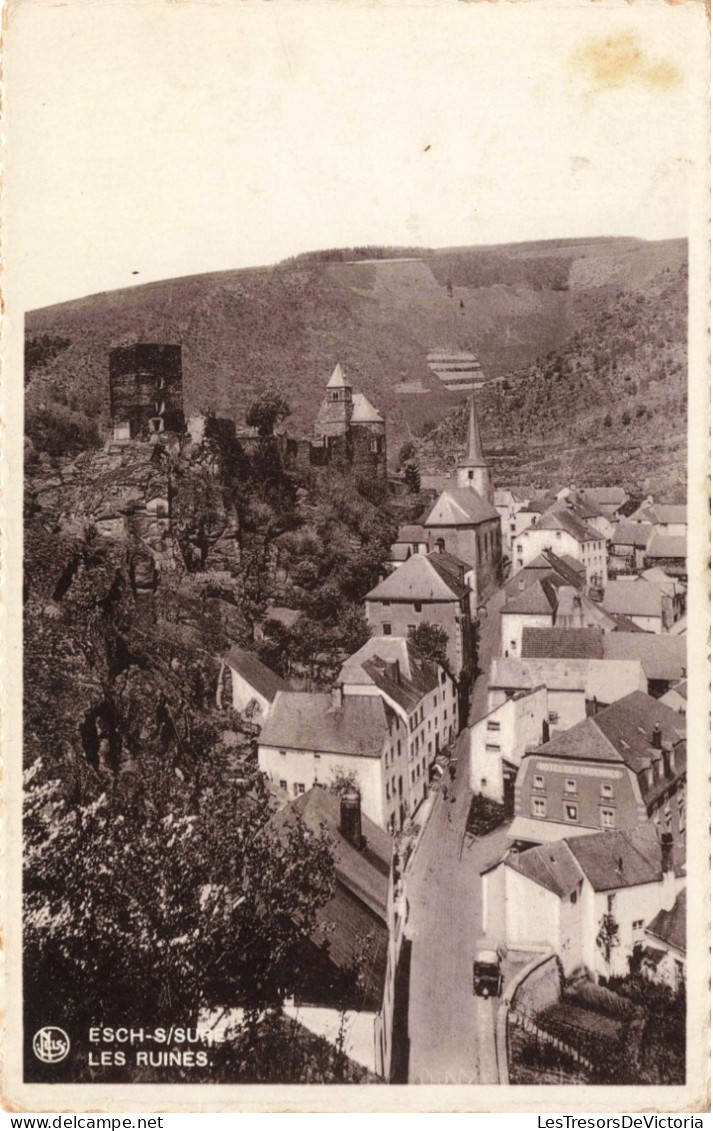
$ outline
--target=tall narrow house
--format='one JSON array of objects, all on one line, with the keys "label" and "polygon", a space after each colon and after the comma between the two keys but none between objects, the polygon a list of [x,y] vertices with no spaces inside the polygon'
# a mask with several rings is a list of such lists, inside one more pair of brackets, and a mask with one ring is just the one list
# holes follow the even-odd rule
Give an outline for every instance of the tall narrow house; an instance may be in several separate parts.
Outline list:
[{"label": "tall narrow house", "polygon": [[502,550],[500,516],[493,503],[494,496],[489,467],[484,455],[474,396],[470,397],[468,441],[466,455],[457,466],[457,487],[444,489],[423,524],[430,533],[434,543],[470,565],[474,569],[476,598],[479,603],[486,602],[501,582]]}]

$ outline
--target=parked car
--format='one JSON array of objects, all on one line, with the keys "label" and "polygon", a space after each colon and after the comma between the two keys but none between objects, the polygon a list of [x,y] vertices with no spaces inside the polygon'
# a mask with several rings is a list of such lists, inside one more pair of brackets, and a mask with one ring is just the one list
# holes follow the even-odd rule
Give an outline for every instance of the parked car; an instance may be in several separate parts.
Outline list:
[{"label": "parked car", "polygon": [[500,950],[491,944],[487,943],[481,943],[476,951],[473,967],[473,993],[484,998],[501,996],[503,985],[503,977],[501,965],[502,957]]}]

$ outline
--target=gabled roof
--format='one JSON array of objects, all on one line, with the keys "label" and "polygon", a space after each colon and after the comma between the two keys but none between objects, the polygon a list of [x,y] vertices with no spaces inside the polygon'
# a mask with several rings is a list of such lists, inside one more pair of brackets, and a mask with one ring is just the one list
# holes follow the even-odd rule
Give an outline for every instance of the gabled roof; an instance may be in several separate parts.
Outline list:
[{"label": "gabled roof", "polygon": [[428,527],[471,526],[500,517],[494,506],[485,499],[473,488],[448,487],[439,496],[424,523]]},{"label": "gabled roof", "polygon": [[582,881],[583,875],[565,839],[524,851],[510,856],[506,862],[507,866],[562,898],[569,896]]},{"label": "gabled roof", "polygon": [[240,676],[257,692],[264,698],[272,702],[279,691],[288,691],[291,685],[261,662],[254,654],[238,647],[232,647],[225,658],[227,665]]},{"label": "gabled roof", "polygon": [[687,555],[687,539],[683,536],[675,536],[653,533],[646,548],[645,555],[647,559],[664,559],[673,558],[685,560]]},{"label": "gabled roof", "polygon": [[612,545],[619,545],[630,546],[644,549],[653,533],[653,526],[647,522],[636,523],[619,521],[616,525],[612,534],[611,541]]},{"label": "gabled roof", "polygon": [[654,503],[650,508],[655,516],[655,521],[659,524],[687,524],[687,505]]},{"label": "gabled roof", "polygon": [[585,488],[583,493],[586,497],[591,499],[595,502],[607,506],[618,507],[625,503],[628,497],[627,493],[621,486],[612,486],[610,487],[597,487]]},{"label": "gabled roof", "polygon": [[603,658],[603,631],[599,628],[542,628],[524,627],[522,637],[521,654],[523,658],[588,658],[599,659]]},{"label": "gabled roof", "polygon": [[564,661],[560,660],[524,660],[507,657],[497,657],[491,661],[489,676],[489,689],[528,690],[543,684],[551,690],[585,691],[587,677],[585,660]]},{"label": "gabled roof", "polygon": [[372,638],[343,665],[338,678],[340,684],[363,686],[376,686],[394,702],[409,712],[413,711],[425,696],[439,686],[439,675],[437,665],[419,656],[404,637],[389,637],[380,636]]},{"label": "gabled roof", "polygon": [[381,698],[368,696],[344,696],[340,708],[333,707],[331,693],[279,691],[276,695],[260,736],[260,745],[373,758],[380,758],[384,741],[389,732],[387,710]]},{"label": "gabled roof", "polygon": [[603,649],[604,659],[639,659],[649,680],[678,681],[686,676],[687,653],[685,636],[663,634],[614,632],[606,635],[603,639]]},{"label": "gabled roof", "polygon": [[337,364],[326,386],[328,389],[339,388],[347,388],[351,387],[345,376],[340,363]]},{"label": "gabled roof", "polygon": [[597,540],[602,541],[603,535],[590,527],[569,510],[558,510],[549,510],[539,521],[536,529],[553,530],[560,529],[569,534],[580,543]]},{"label": "gabled roof", "polygon": [[393,842],[388,834],[377,826],[362,812],[361,823],[365,845],[360,852],[340,834],[340,799],[317,785],[278,812],[273,819],[274,826],[284,836],[299,817],[316,836],[325,830],[331,842],[335,860],[336,884],[334,895],[316,914],[317,925],[312,935],[313,944],[339,969],[349,971],[359,961],[364,982],[362,1008],[376,1010],[382,1006],[388,951],[388,892]]},{"label": "gabled roof", "polygon": [[534,615],[546,615],[551,617],[555,613],[558,604],[557,595],[557,588],[551,579],[543,578],[528,586],[505,603],[501,609],[501,615],[513,614]]},{"label": "gabled roof", "polygon": [[660,910],[647,926],[645,930],[647,934],[684,953],[686,952],[686,889],[684,888],[678,895],[671,910]]},{"label": "gabled roof", "polygon": [[662,617],[662,597],[661,590],[644,580],[639,579],[632,581],[621,581],[614,580],[607,582],[602,603],[605,609],[613,613],[619,613],[631,617],[635,616],[656,617]]},{"label": "gabled roof", "polygon": [[439,566],[436,560],[429,556],[418,554],[412,556],[367,594],[365,600],[424,601],[450,601],[459,600],[467,594],[467,589],[456,580],[451,573]]},{"label": "gabled roof", "polygon": [[641,691],[635,691],[558,735],[538,748],[538,753],[563,757],[573,760],[615,762],[623,763],[637,774],[661,758],[661,751],[653,747],[654,727],[659,726],[663,745],[675,748],[682,742],[685,734],[685,722],[680,715]]},{"label": "gabled roof", "polygon": [[351,424],[377,423],[384,424],[384,418],[370,402],[364,394],[357,392],[352,394],[352,401],[353,409],[351,419]]},{"label": "gabled roof", "polygon": [[[580,836],[567,838],[567,843],[578,864],[595,891],[608,891],[660,882],[662,878],[662,856],[660,844],[653,826],[643,826],[635,829],[605,831],[593,836]],[[674,864],[679,875],[683,873],[681,854],[674,849]]]}]

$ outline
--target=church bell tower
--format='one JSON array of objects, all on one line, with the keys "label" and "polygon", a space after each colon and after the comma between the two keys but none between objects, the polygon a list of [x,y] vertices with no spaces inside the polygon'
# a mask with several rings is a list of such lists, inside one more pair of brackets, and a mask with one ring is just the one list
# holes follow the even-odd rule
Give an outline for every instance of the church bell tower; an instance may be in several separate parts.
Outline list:
[{"label": "church bell tower", "polygon": [[475,395],[471,392],[469,406],[469,419],[468,442],[466,456],[457,466],[457,480],[459,488],[470,488],[474,490],[484,499],[493,502],[493,490],[488,463],[484,457],[479,423],[475,407]]}]

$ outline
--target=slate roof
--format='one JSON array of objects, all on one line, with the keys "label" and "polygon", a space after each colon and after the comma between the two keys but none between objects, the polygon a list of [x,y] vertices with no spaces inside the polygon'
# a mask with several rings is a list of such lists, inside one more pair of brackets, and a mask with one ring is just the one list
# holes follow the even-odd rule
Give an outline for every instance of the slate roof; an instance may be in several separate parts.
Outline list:
[{"label": "slate roof", "polygon": [[420,657],[411,647],[405,637],[389,636],[373,637],[344,664],[339,674],[338,682],[364,686],[375,685],[400,706],[409,712],[413,711],[425,696],[439,686],[439,670],[437,665]]},{"label": "slate roof", "polygon": [[603,642],[604,635],[601,629],[596,627],[582,628],[544,628],[524,627],[522,637],[521,654],[523,658],[585,658],[600,659],[604,657]]},{"label": "slate roof", "polygon": [[355,392],[352,396],[352,401],[353,409],[350,424],[377,423],[384,424],[384,418],[372,404],[365,395],[359,392]]},{"label": "slate roof", "polygon": [[668,634],[636,633],[617,632],[605,635],[602,643],[604,659],[638,659],[641,663],[648,680],[677,681],[686,676],[687,653],[685,637]]},{"label": "slate roof", "polygon": [[255,655],[238,647],[232,647],[225,657],[227,665],[238,674],[256,691],[263,697],[272,702],[279,691],[289,691],[291,685],[261,662]]},{"label": "slate roof", "polygon": [[328,382],[326,387],[330,389],[339,388],[351,387],[344,374],[341,364],[338,362]]},{"label": "slate roof", "polygon": [[586,497],[591,499],[595,502],[607,506],[618,507],[625,503],[628,497],[626,492],[621,486],[613,486],[611,487],[599,487],[585,488],[583,493]]},{"label": "slate roof", "polygon": [[564,839],[552,843],[532,848],[507,858],[507,866],[562,898],[569,896],[582,881],[582,871]]},{"label": "slate roof", "polygon": [[489,688],[524,690],[543,684],[553,690],[574,690],[584,692],[586,685],[586,661],[576,660],[570,662],[558,660],[524,660],[507,657],[498,657],[491,661],[489,676]]},{"label": "slate roof", "polygon": [[433,527],[470,526],[500,517],[495,507],[472,488],[447,487],[442,493],[435,503],[423,525]]},{"label": "slate roof", "polygon": [[611,541],[612,546],[622,545],[645,549],[648,542],[653,532],[653,526],[647,522],[636,523],[630,522],[618,522],[612,534]]},{"label": "slate roof", "polygon": [[451,572],[438,564],[437,557],[415,554],[395,570],[368,593],[365,600],[422,601],[450,601],[459,600],[467,594],[467,588],[458,581]]},{"label": "slate roof", "polygon": [[677,895],[672,910],[660,910],[651,922],[646,927],[647,934],[684,953],[686,952],[686,890],[685,888]]},{"label": "slate roof", "polygon": [[547,743],[537,748],[537,753],[563,757],[573,760],[615,762],[623,763],[637,774],[661,758],[661,751],[653,748],[653,731],[657,723],[660,728],[662,744],[676,748],[682,743],[685,732],[685,722],[679,714],[642,691],[635,691],[567,730],[558,734]]},{"label": "slate roof", "polygon": [[645,554],[647,559],[661,559],[676,558],[685,560],[687,555],[687,539],[683,536],[676,536],[653,533],[646,548]]},{"label": "slate roof", "polygon": [[331,693],[323,693],[279,691],[275,697],[260,736],[260,745],[374,758],[380,758],[384,740],[388,733],[387,709],[380,697],[362,696],[344,696],[341,707],[333,708]]},{"label": "slate roof", "polygon": [[665,504],[655,503],[650,508],[653,513],[658,524],[687,524],[687,505]]},{"label": "slate roof", "polygon": [[579,542],[583,543],[591,541],[604,541],[604,536],[587,525],[574,514],[567,510],[558,510],[545,513],[538,523],[537,529],[552,530],[560,529],[569,534]]},{"label": "slate roof", "polygon": [[[660,882],[662,878],[662,860],[661,847],[654,829],[650,825],[633,829],[604,831],[593,836],[580,836],[568,838],[567,845],[595,891],[607,891]],[[677,874],[683,874],[682,853],[674,848],[674,864]]]},{"label": "slate roof", "polygon": [[513,614],[536,615],[541,614],[551,616],[555,613],[558,604],[557,593],[557,587],[552,579],[542,578],[527,587],[521,592],[516,593],[501,609],[501,615]]},{"label": "slate roof", "polygon": [[623,614],[630,617],[637,616],[662,617],[662,597],[660,589],[643,580],[629,581],[613,580],[606,583],[602,605],[610,612]]},{"label": "slate roof", "polygon": [[333,965],[348,970],[360,958],[364,980],[364,1008],[380,1009],[383,995],[388,951],[388,894],[392,847],[391,837],[362,813],[362,834],[367,842],[360,852],[339,832],[340,814],[340,799],[323,788],[316,786],[281,810],[273,819],[274,826],[285,833],[299,815],[312,832],[326,831],[331,841],[335,859],[336,889],[333,897],[317,913],[317,925],[311,939],[321,951],[325,951]]}]

